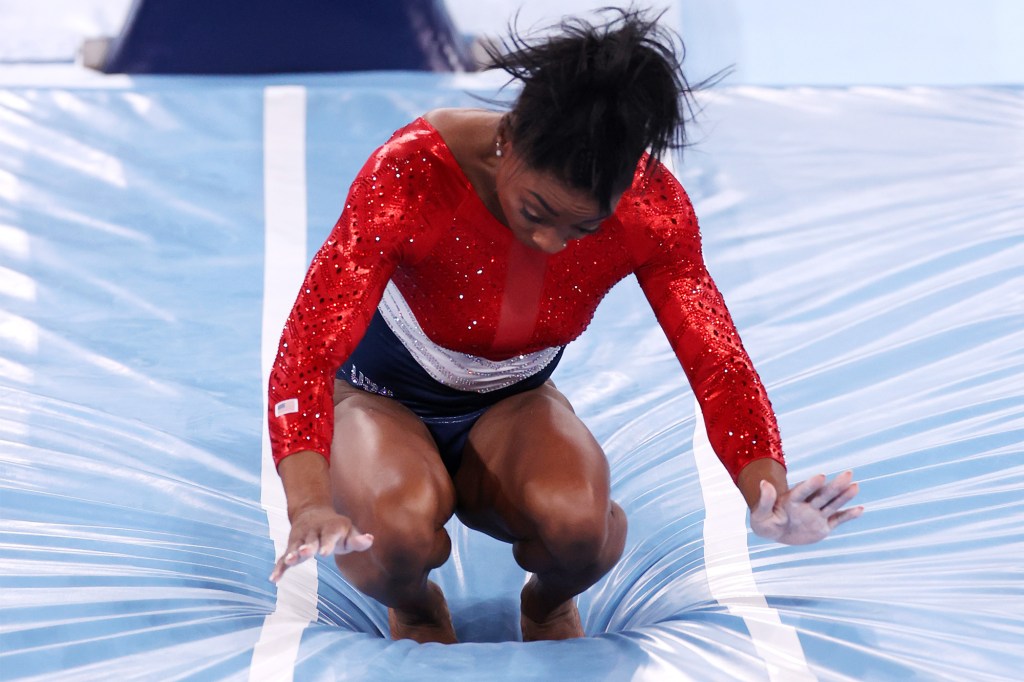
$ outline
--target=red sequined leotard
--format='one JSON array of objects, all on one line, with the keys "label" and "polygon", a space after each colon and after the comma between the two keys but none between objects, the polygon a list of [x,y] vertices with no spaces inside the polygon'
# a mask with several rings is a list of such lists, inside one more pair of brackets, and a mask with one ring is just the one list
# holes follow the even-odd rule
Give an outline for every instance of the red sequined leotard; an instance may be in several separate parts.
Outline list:
[{"label": "red sequined leotard", "polygon": [[333,428],[333,385],[335,372],[361,339],[391,279],[431,341],[444,348],[496,361],[567,344],[586,329],[602,297],[622,278],[634,273],[700,401],[712,446],[734,479],[748,462],[768,456],[784,464],[777,423],[765,391],[743,347],[722,298],[704,266],[697,222],[688,198],[674,177],[659,163],[648,173],[640,164],[633,184],[596,234],[572,241],[558,254],[549,255],[523,245],[485,207],[438,132],[421,118],[400,130],[370,157],[351,187],[343,213],[309,268],[301,291],[283,332],[269,386],[269,428],[275,462],[304,449],[329,457]]}]

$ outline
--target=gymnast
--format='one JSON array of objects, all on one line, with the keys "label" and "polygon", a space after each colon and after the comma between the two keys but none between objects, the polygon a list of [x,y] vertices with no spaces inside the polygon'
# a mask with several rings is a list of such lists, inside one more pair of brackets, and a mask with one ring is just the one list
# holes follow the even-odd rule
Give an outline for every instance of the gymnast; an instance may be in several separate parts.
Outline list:
[{"label": "gymnast", "polygon": [[444,594],[428,575],[450,555],[451,541],[443,526],[454,514],[468,527],[511,544],[515,562],[532,575],[520,592],[523,641],[565,639],[585,636],[574,598],[594,584],[621,558],[628,520],[610,496],[609,465],[601,447],[550,378],[566,344],[582,334],[602,297],[623,277],[635,275],[700,402],[713,448],[749,505],[752,531],[789,545],[816,542],[863,510],[847,506],[858,490],[850,472],[788,486],[780,437],[771,404],[715,285],[704,266],[696,215],[684,190],[659,159],[685,142],[684,124],[693,110],[693,91],[680,70],[678,42],[643,11],[617,10],[596,23],[567,19],[557,33],[535,41],[513,36],[489,56],[522,86],[509,112],[468,109],[435,110],[404,126],[372,154],[353,183],[339,220],[314,258],[283,332],[269,384],[269,424],[273,453],[285,490],[292,531],[270,578],[276,582],[288,568],[317,555],[333,557],[348,583],[387,606],[391,638],[444,643],[457,642]]}]

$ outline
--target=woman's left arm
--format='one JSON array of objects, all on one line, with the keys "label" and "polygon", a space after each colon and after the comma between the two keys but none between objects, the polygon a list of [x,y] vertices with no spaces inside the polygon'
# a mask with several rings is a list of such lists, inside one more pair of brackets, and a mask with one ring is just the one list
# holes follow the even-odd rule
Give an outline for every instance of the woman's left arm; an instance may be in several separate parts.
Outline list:
[{"label": "woman's left arm", "polygon": [[768,395],[745,349],[723,299],[704,265],[699,228],[687,195],[672,175],[659,164],[652,171],[643,190],[632,189],[620,203],[625,222],[633,222],[634,250],[637,277],[688,378],[703,412],[709,440],[751,509],[751,527],[758,535],[789,544],[804,544],[820,540],[841,523],[860,516],[862,508],[840,509],[856,495],[857,487],[849,471],[829,481],[821,474],[792,487],[788,486],[780,434]]}]

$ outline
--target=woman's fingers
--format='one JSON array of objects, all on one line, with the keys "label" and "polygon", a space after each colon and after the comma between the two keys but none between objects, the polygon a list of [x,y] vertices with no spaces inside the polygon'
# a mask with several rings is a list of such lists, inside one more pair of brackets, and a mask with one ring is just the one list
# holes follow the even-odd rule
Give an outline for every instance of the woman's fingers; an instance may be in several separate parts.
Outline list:
[{"label": "woman's fingers", "polygon": [[270,577],[270,581],[277,582],[288,568],[307,560],[318,553],[325,556],[335,553],[343,553],[368,549],[372,543],[372,536],[361,533],[355,529],[348,518],[340,515],[330,509],[313,509],[299,516],[293,523],[286,552],[277,561]]},{"label": "woman's fingers", "polygon": [[269,578],[271,582],[278,582],[284,573],[288,568],[297,564],[306,558],[302,556],[302,549],[307,545],[303,545],[294,548],[290,546],[282,556],[278,560]]},{"label": "woman's fingers", "polygon": [[823,513],[830,515],[842,508],[844,505],[855,497],[859,491],[859,485],[856,483],[850,483],[843,489],[824,506],[821,508]]},{"label": "woman's fingers", "polygon": [[327,556],[333,554],[344,554],[355,551],[364,551],[372,545],[373,535],[362,533],[350,523],[343,523],[322,532],[319,547],[320,556]]},{"label": "woman's fingers", "polygon": [[846,471],[835,477],[832,481],[826,482],[824,475],[821,475],[821,484],[815,492],[807,498],[807,502],[817,509],[823,509],[833,502],[833,500],[845,492],[849,486],[852,479],[852,471]]},{"label": "woman's fingers", "polygon": [[861,516],[864,510],[863,506],[857,506],[832,515],[828,521],[830,530],[835,529],[838,525],[857,518]]},{"label": "woman's fingers", "polygon": [[319,542],[315,540],[314,541],[305,543],[297,548],[298,560],[294,563],[300,563],[312,557],[316,552],[319,546]]},{"label": "woman's fingers", "polygon": [[320,529],[316,527],[310,527],[301,535],[302,539],[301,543],[294,549],[292,553],[295,558],[291,565],[304,561],[314,555],[317,551],[320,545]]},{"label": "woman's fingers", "polygon": [[818,474],[794,486],[789,492],[789,499],[794,502],[806,502],[820,492],[827,479],[824,474]]},{"label": "woman's fingers", "polygon": [[275,564],[274,568],[271,573],[269,577],[270,581],[275,583],[279,580],[285,569],[283,565],[283,559],[279,559]]},{"label": "woman's fingers", "polygon": [[374,538],[372,534],[363,534],[359,533],[353,529],[353,532],[346,536],[345,540],[335,551],[336,554],[343,554],[351,552],[355,552],[366,551],[372,546]]},{"label": "woman's fingers", "polygon": [[794,487],[791,493],[791,499],[796,502],[805,502],[816,509],[825,511],[837,509],[856,494],[856,484],[851,484],[853,473],[848,470],[838,475],[831,481],[827,481],[827,477],[822,473]]},{"label": "woman's fingers", "polygon": [[292,551],[287,551],[275,564],[275,566],[269,578],[271,582],[277,583],[289,567],[297,563],[297,557],[296,553]]}]

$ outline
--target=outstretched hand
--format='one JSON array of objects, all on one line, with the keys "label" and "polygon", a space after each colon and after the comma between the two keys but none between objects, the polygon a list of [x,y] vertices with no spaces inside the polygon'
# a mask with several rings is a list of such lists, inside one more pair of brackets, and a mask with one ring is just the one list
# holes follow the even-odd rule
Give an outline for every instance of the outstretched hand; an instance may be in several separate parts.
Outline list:
[{"label": "outstretched hand", "polygon": [[864,508],[860,506],[842,509],[858,493],[858,484],[852,482],[853,473],[847,470],[829,482],[824,474],[820,474],[798,484],[780,497],[774,486],[767,481],[760,481],[760,498],[751,511],[750,522],[752,530],[760,536],[787,544],[810,544],[823,539],[837,526],[860,516]]},{"label": "outstretched hand", "polygon": [[276,584],[288,568],[304,561],[318,553],[322,556],[368,550],[373,542],[373,535],[364,534],[355,528],[350,519],[337,513],[331,507],[312,507],[301,512],[293,519],[287,547],[283,556],[279,558],[269,579]]}]

